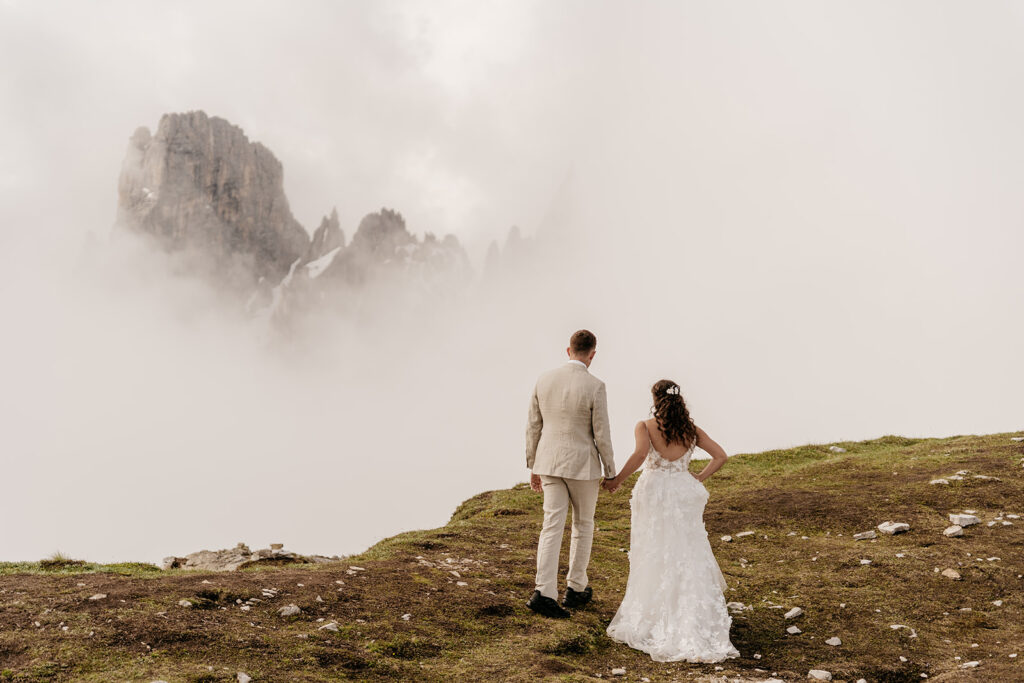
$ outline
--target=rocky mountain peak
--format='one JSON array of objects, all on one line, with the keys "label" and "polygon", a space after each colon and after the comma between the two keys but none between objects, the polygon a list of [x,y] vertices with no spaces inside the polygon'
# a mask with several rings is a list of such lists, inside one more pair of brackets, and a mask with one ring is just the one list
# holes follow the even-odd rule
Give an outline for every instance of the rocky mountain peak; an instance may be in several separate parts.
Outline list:
[{"label": "rocky mountain peak", "polygon": [[166,251],[190,254],[198,270],[244,288],[261,278],[278,282],[292,263],[307,252],[309,240],[305,231],[292,215],[283,189],[283,170],[280,161],[262,144],[250,141],[241,129],[222,118],[208,116],[203,110],[162,115],[155,134],[142,126],[131,136],[119,179],[118,192],[117,228],[152,236]]}]

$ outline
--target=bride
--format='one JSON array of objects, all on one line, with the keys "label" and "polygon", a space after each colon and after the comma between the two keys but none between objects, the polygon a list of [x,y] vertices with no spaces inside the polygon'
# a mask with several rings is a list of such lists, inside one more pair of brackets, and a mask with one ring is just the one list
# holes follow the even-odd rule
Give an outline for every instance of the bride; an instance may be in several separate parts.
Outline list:
[{"label": "bride", "polygon": [[[603,484],[612,493],[643,463],[644,468],[633,489],[631,500],[630,571],[624,597],[606,632],[613,639],[650,654],[654,661],[717,662],[740,655],[729,639],[731,621],[723,594],[726,584],[709,543],[703,521],[703,511],[709,495],[702,482],[722,467],[728,457],[721,447],[692,422],[677,383],[664,379],[653,385],[654,417],[636,424],[636,449],[619,474]],[[711,454],[711,461],[698,475],[692,475],[687,467],[696,446]]]}]

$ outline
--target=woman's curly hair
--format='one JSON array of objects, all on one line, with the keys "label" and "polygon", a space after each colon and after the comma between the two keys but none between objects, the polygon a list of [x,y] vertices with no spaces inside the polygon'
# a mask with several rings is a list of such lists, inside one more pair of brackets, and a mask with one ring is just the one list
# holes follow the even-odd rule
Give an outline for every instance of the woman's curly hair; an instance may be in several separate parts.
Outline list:
[{"label": "woman's curly hair", "polygon": [[654,402],[653,413],[658,425],[668,444],[680,443],[687,447],[693,445],[697,439],[697,429],[690,416],[688,409],[680,392],[678,384],[670,380],[663,379],[655,383],[651,389]]}]

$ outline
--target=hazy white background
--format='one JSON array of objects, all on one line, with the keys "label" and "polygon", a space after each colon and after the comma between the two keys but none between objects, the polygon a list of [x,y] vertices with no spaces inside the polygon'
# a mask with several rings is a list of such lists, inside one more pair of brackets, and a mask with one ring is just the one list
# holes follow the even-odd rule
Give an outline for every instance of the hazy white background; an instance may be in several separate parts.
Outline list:
[{"label": "hazy white background", "polygon": [[[37,559],[58,550],[92,560],[145,560],[245,542],[327,554],[355,552],[399,530],[440,525],[465,497],[525,479],[522,430],[535,374],[562,361],[568,333],[585,325],[600,336],[594,372],[608,383],[618,463],[626,461],[632,422],[648,414],[648,386],[663,375],[680,381],[697,421],[732,453],[890,434],[933,436],[1019,430],[1024,409],[1021,362],[1024,145],[1024,11],[1015,3],[888,2],[664,3],[537,2],[67,3],[3,1],[0,12],[0,303],[5,321],[0,343],[0,559]],[[479,264],[487,244],[515,224],[540,241],[536,260],[420,319],[387,314],[358,327],[324,327],[318,336],[268,351],[258,330],[226,312],[203,286],[167,276],[160,259],[127,245],[81,262],[87,233],[104,243],[114,218],[117,177],[129,135],[141,124],[154,129],[162,113],[193,109],[228,118],[280,157],[293,213],[309,230],[335,205],[349,238],[362,215],[385,206],[399,209],[414,232],[456,233]]]}]

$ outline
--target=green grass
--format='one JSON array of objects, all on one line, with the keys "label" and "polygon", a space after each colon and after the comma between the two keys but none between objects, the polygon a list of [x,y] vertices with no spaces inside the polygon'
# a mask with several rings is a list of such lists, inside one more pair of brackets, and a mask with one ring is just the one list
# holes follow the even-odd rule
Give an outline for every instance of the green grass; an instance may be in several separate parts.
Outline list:
[{"label": "green grass", "polygon": [[[734,615],[732,638],[742,657],[719,665],[653,662],[644,654],[610,641],[603,632],[621,597],[628,572],[631,480],[616,495],[601,493],[590,574],[596,601],[567,621],[549,621],[533,615],[523,606],[533,587],[535,545],[541,519],[540,498],[525,485],[482,493],[460,504],[446,527],[397,535],[338,565],[288,566],[221,574],[162,570],[132,562],[115,565],[0,563],[0,681],[71,680],[229,681],[241,669],[258,681],[381,680],[607,680],[613,667],[627,668],[626,680],[762,680],[770,676],[803,681],[810,668],[828,669],[840,680],[898,681],[943,680],[1024,681],[1020,660],[1024,655],[1024,519],[1010,520],[1004,513],[1024,514],[1024,445],[997,434],[928,440],[889,436],[869,441],[817,445],[735,456],[707,483],[711,496],[704,518],[714,550],[728,581],[727,599],[750,607]],[[948,513],[973,508],[984,521],[960,538],[944,538]],[[888,520],[909,522],[910,533],[855,542],[851,535]],[[784,610],[774,606],[805,608],[798,637],[785,634]],[[236,602],[261,597],[264,586],[280,588],[280,595],[243,611]],[[967,478],[942,487],[928,481],[969,469]],[[301,606],[302,615],[285,620],[275,611],[288,602]],[[727,543],[720,536],[746,530],[757,534]],[[963,578],[955,582],[934,571],[956,568]],[[834,649],[822,641],[838,635],[844,644]],[[960,670],[960,663],[980,660],[978,670]],[[339,624],[337,633],[318,629],[330,620]],[[95,592],[108,594],[104,600],[87,601]],[[367,569],[349,575],[349,564]]]}]

